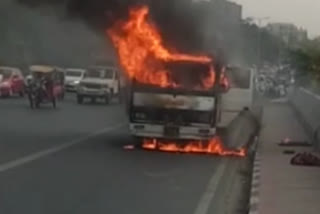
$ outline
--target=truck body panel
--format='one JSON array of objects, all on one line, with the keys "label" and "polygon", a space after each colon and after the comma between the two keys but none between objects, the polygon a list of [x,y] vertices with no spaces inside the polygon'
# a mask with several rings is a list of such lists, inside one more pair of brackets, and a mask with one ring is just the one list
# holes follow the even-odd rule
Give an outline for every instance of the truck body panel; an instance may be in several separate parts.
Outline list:
[{"label": "truck body panel", "polygon": [[230,88],[227,93],[221,94],[221,100],[220,107],[219,120],[218,127],[227,127],[233,119],[234,120],[241,111],[246,108],[251,109],[253,104],[254,86],[254,74],[252,69],[237,68],[233,67],[228,69],[226,73],[230,82]]},{"label": "truck body panel", "polygon": [[144,138],[155,138],[181,140],[206,140],[210,139],[216,135],[215,121],[216,121],[216,103],[215,93],[199,92],[193,92],[184,90],[170,89],[155,89],[137,88],[133,86],[130,95],[129,114],[130,126],[130,131],[133,136]]}]

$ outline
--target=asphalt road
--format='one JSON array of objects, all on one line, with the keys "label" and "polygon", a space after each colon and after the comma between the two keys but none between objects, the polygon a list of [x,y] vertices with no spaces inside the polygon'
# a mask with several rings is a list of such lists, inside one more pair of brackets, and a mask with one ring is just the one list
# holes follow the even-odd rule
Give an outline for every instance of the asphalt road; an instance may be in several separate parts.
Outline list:
[{"label": "asphalt road", "polygon": [[37,110],[31,110],[26,99],[15,98],[5,99],[0,99],[0,214],[7,214],[103,214],[110,213],[121,214],[132,213],[143,214],[190,214],[227,213],[237,200],[232,198],[243,196],[235,193],[234,185],[237,171],[242,161],[238,158],[230,158],[204,155],[174,154],[136,150],[124,150],[123,146],[132,143],[125,126],[126,118],[123,107],[115,103],[107,106],[103,104],[91,104],[77,105],[74,98],[69,95],[63,103],[58,103],[58,108],[54,109],[49,105]]}]

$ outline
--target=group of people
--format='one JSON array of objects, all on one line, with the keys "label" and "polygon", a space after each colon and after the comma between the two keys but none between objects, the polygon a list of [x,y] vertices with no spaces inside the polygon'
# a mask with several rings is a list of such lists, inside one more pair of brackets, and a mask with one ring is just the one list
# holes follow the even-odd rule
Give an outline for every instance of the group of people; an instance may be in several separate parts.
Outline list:
[{"label": "group of people", "polygon": [[261,94],[268,97],[272,97],[275,98],[280,97],[284,97],[287,95],[289,86],[293,84],[294,84],[294,79],[292,70],[289,67],[285,66],[266,66],[261,69],[257,70],[256,81],[256,90]]}]

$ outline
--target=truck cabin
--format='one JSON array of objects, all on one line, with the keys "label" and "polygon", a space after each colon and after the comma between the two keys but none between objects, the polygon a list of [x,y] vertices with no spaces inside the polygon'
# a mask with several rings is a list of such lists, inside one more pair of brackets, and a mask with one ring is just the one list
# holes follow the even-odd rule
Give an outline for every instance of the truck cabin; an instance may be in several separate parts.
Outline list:
[{"label": "truck cabin", "polygon": [[129,116],[132,123],[148,123],[165,125],[170,124],[182,126],[199,126],[214,127],[217,108],[216,96],[218,92],[214,86],[209,89],[205,89],[201,88],[201,80],[207,75],[208,69],[208,65],[200,64],[188,64],[184,63],[178,64],[167,64],[171,71],[171,79],[177,83],[180,87],[165,87],[163,88],[147,84],[142,84],[137,81],[132,82],[131,90]]}]

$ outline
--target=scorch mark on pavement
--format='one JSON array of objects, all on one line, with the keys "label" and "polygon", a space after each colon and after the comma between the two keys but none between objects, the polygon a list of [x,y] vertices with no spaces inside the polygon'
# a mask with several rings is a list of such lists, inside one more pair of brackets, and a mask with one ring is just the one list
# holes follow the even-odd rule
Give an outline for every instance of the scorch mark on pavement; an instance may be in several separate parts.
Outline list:
[{"label": "scorch mark on pavement", "polygon": [[82,143],[87,140],[93,137],[106,133],[113,131],[124,126],[125,124],[126,123],[122,123],[116,125],[110,126],[92,133],[84,137],[70,141],[70,142],[54,147],[34,153],[15,160],[10,161],[2,164],[0,164],[0,172],[4,172],[5,171],[28,163],[41,158],[63,150],[80,143]]}]

